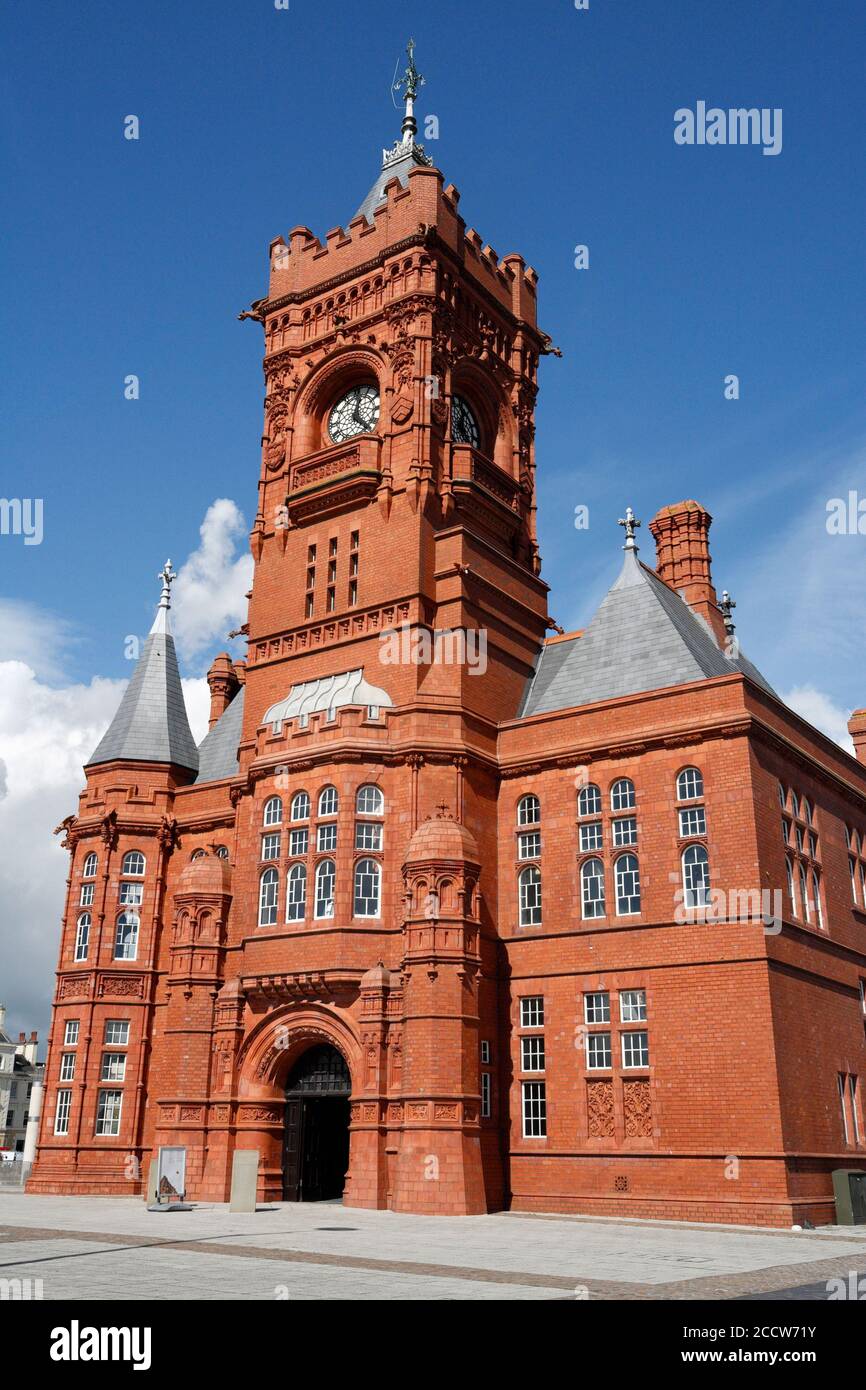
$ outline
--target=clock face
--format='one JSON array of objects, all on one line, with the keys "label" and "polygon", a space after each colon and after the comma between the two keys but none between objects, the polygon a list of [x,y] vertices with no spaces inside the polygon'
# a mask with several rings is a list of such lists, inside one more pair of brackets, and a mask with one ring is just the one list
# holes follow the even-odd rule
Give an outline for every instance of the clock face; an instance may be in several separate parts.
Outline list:
[{"label": "clock face", "polygon": [[340,443],[358,434],[373,430],[378,422],[380,410],[380,400],[378,387],[371,385],[359,385],[346,392],[332,408],[328,421],[328,430],[331,440],[335,443]]},{"label": "clock face", "polygon": [[455,443],[468,444],[474,448],[478,448],[480,440],[479,430],[476,418],[468,402],[462,397],[455,394],[452,398],[452,438]]}]

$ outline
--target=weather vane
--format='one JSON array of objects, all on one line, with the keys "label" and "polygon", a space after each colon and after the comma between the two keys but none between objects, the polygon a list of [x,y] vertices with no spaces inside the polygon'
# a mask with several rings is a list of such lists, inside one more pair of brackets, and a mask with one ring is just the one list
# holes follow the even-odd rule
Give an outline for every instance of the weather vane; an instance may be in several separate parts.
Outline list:
[{"label": "weather vane", "polygon": [[641,526],[641,521],[635,518],[632,508],[629,506],[626,510],[625,517],[619,520],[618,524],[625,529],[626,539],[623,549],[628,550],[638,550],[635,535],[637,528]]},{"label": "weather vane", "polygon": [[403,91],[405,98],[405,113],[402,125],[402,133],[404,142],[411,141],[417,131],[417,123],[414,116],[414,101],[420,88],[425,83],[425,79],[418,71],[414,61],[415,40],[411,37],[407,45],[408,64],[402,77],[393,83],[392,91],[397,92]]},{"label": "weather vane", "polygon": [[177,573],[173,570],[171,561],[168,558],[163,569],[157,576],[162,582],[162,591],[159,605],[166,608],[170,608],[170,587],[177,577]]}]

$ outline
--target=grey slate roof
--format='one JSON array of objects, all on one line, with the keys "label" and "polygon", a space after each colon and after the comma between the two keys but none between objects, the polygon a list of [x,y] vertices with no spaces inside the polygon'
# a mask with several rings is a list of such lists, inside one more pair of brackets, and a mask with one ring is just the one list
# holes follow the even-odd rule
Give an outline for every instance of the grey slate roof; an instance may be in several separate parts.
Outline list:
[{"label": "grey slate roof", "polygon": [[741,671],[772,694],[776,694],[760,673],[743,655],[730,660],[719,647],[708,626],[692,612],[688,605],[637,558],[637,550],[626,550],[622,571],[582,636],[544,646],[534,675],[527,687],[519,718]]},{"label": "grey slate roof", "polygon": [[169,629],[166,610],[161,607],[118,709],[107,731],[86,765],[90,766],[115,760],[127,762],[141,761],[170,763],[192,770],[198,770],[199,756],[189,724],[182,690],[173,638]]},{"label": "grey slate roof", "polygon": [[403,154],[401,141],[390,150],[383,151],[383,165],[377,178],[355,216],[364,215],[371,223],[376,208],[385,202],[384,187],[393,178],[398,177],[403,187],[408,187],[410,169],[420,165],[429,165],[433,162],[424,154],[422,148],[416,144],[406,144]]},{"label": "grey slate roof", "polygon": [[199,767],[196,783],[213,781],[234,776],[238,770],[238,749],[241,733],[244,703],[244,687],[238,693],[198,747]]}]

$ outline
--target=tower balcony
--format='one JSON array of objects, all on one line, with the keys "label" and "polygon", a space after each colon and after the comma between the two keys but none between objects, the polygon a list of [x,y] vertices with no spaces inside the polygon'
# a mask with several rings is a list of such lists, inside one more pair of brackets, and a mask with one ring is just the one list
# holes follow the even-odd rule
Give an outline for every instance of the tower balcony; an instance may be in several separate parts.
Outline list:
[{"label": "tower balcony", "polygon": [[376,493],[382,481],[381,462],[382,437],[376,434],[357,435],[348,442],[323,449],[290,466],[287,506],[291,523],[297,525],[313,517],[338,511],[361,500],[370,500]]},{"label": "tower balcony", "polygon": [[488,499],[493,498],[509,511],[519,515],[521,490],[519,482],[503,469],[471,445],[454,443],[452,447],[452,482],[455,492],[468,491],[479,493]]}]

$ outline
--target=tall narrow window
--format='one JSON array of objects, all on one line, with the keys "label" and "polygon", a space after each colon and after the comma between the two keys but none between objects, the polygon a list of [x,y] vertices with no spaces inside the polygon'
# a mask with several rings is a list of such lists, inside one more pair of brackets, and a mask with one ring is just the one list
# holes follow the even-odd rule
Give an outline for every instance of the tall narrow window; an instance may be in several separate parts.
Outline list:
[{"label": "tall narrow window", "polygon": [[547,1132],[546,1119],[546,1084],[542,1082],[523,1082],[522,1090],[523,1138],[546,1137]]},{"label": "tall narrow window", "polygon": [[280,797],[276,796],[268,799],[265,804],[263,815],[263,823],[265,827],[280,825],[282,821],[283,811],[283,804]]},{"label": "tall narrow window", "polygon": [[319,817],[329,817],[337,815],[338,811],[338,796],[336,788],[332,786],[327,786],[320,791],[318,802],[318,813]]},{"label": "tall narrow window", "polygon": [[578,813],[580,817],[600,814],[602,807],[601,789],[595,784],[590,783],[581,789],[578,798]]},{"label": "tall narrow window", "polygon": [[286,921],[300,921],[304,919],[306,911],[306,894],[307,872],[305,865],[296,863],[289,871],[287,878]]},{"label": "tall narrow window", "polygon": [[380,913],[381,881],[381,867],[377,861],[366,858],[358,861],[355,867],[354,892],[354,916],[359,917],[378,917]]},{"label": "tall narrow window", "polygon": [[536,795],[526,795],[519,800],[518,807],[517,822],[519,826],[540,824],[540,801]]},{"label": "tall narrow window", "polygon": [[307,792],[302,791],[297,793],[292,797],[290,812],[291,821],[296,822],[307,820],[310,814],[310,799]]},{"label": "tall narrow window", "polygon": [[533,926],[540,925],[542,920],[541,873],[537,866],[533,865],[523,870],[519,876],[519,918],[520,926]]},{"label": "tall narrow window", "polygon": [[838,1090],[840,1103],[842,1124],[844,1143],[850,1145],[850,1136],[847,1101],[847,1074],[838,1072],[837,1077]]},{"label": "tall narrow window", "polygon": [[634,783],[629,779],[625,778],[615,782],[611,789],[611,811],[620,811],[634,808],[636,804]]},{"label": "tall narrow window", "polygon": [[582,912],[583,919],[591,919],[605,917],[605,900],[604,867],[602,861],[595,857],[584,862],[581,868]]},{"label": "tall narrow window", "polygon": [[91,915],[88,911],[80,915],[77,922],[74,959],[78,962],[87,960],[89,945],[89,938],[91,923]]},{"label": "tall narrow window", "polygon": [[94,853],[89,853],[85,859],[81,875],[85,878],[91,878],[95,876],[97,871],[97,855]]},{"label": "tall narrow window", "polygon": [[811,924],[812,919],[811,904],[807,884],[806,872],[802,866],[799,866],[799,884],[803,918],[807,923]]},{"label": "tall narrow window", "polygon": [[791,912],[794,917],[798,916],[797,903],[792,865],[790,859],[786,859],[786,878]]},{"label": "tall narrow window", "polygon": [[95,1132],[97,1136],[108,1137],[115,1137],[119,1134],[122,1103],[122,1091],[116,1090],[100,1090],[98,1094],[97,1114]]},{"label": "tall narrow window", "polygon": [[60,1089],[57,1093],[54,1126],[54,1135],[65,1136],[69,1134],[69,1124],[71,1109],[72,1091],[68,1089]]},{"label": "tall narrow window", "polygon": [[709,903],[709,871],[707,850],[703,845],[697,844],[688,847],[683,853],[682,862],[684,905],[690,908],[704,906]]},{"label": "tall narrow window", "polygon": [[275,925],[277,921],[277,910],[279,875],[276,868],[265,870],[260,879],[259,918],[258,917],[259,926],[268,926]]},{"label": "tall narrow window", "polygon": [[812,899],[814,908],[816,923],[819,929],[823,929],[824,924],[823,917],[823,910],[821,900],[821,894],[820,881],[817,872],[813,871],[811,874],[811,881]]},{"label": "tall narrow window", "polygon": [[637,857],[633,854],[620,855],[615,864],[616,895],[617,903],[617,916],[640,914],[641,908],[639,866]]},{"label": "tall narrow window", "polygon": [[331,859],[325,859],[319,863],[316,870],[315,889],[315,918],[330,918],[334,916],[335,868],[335,862]]}]

